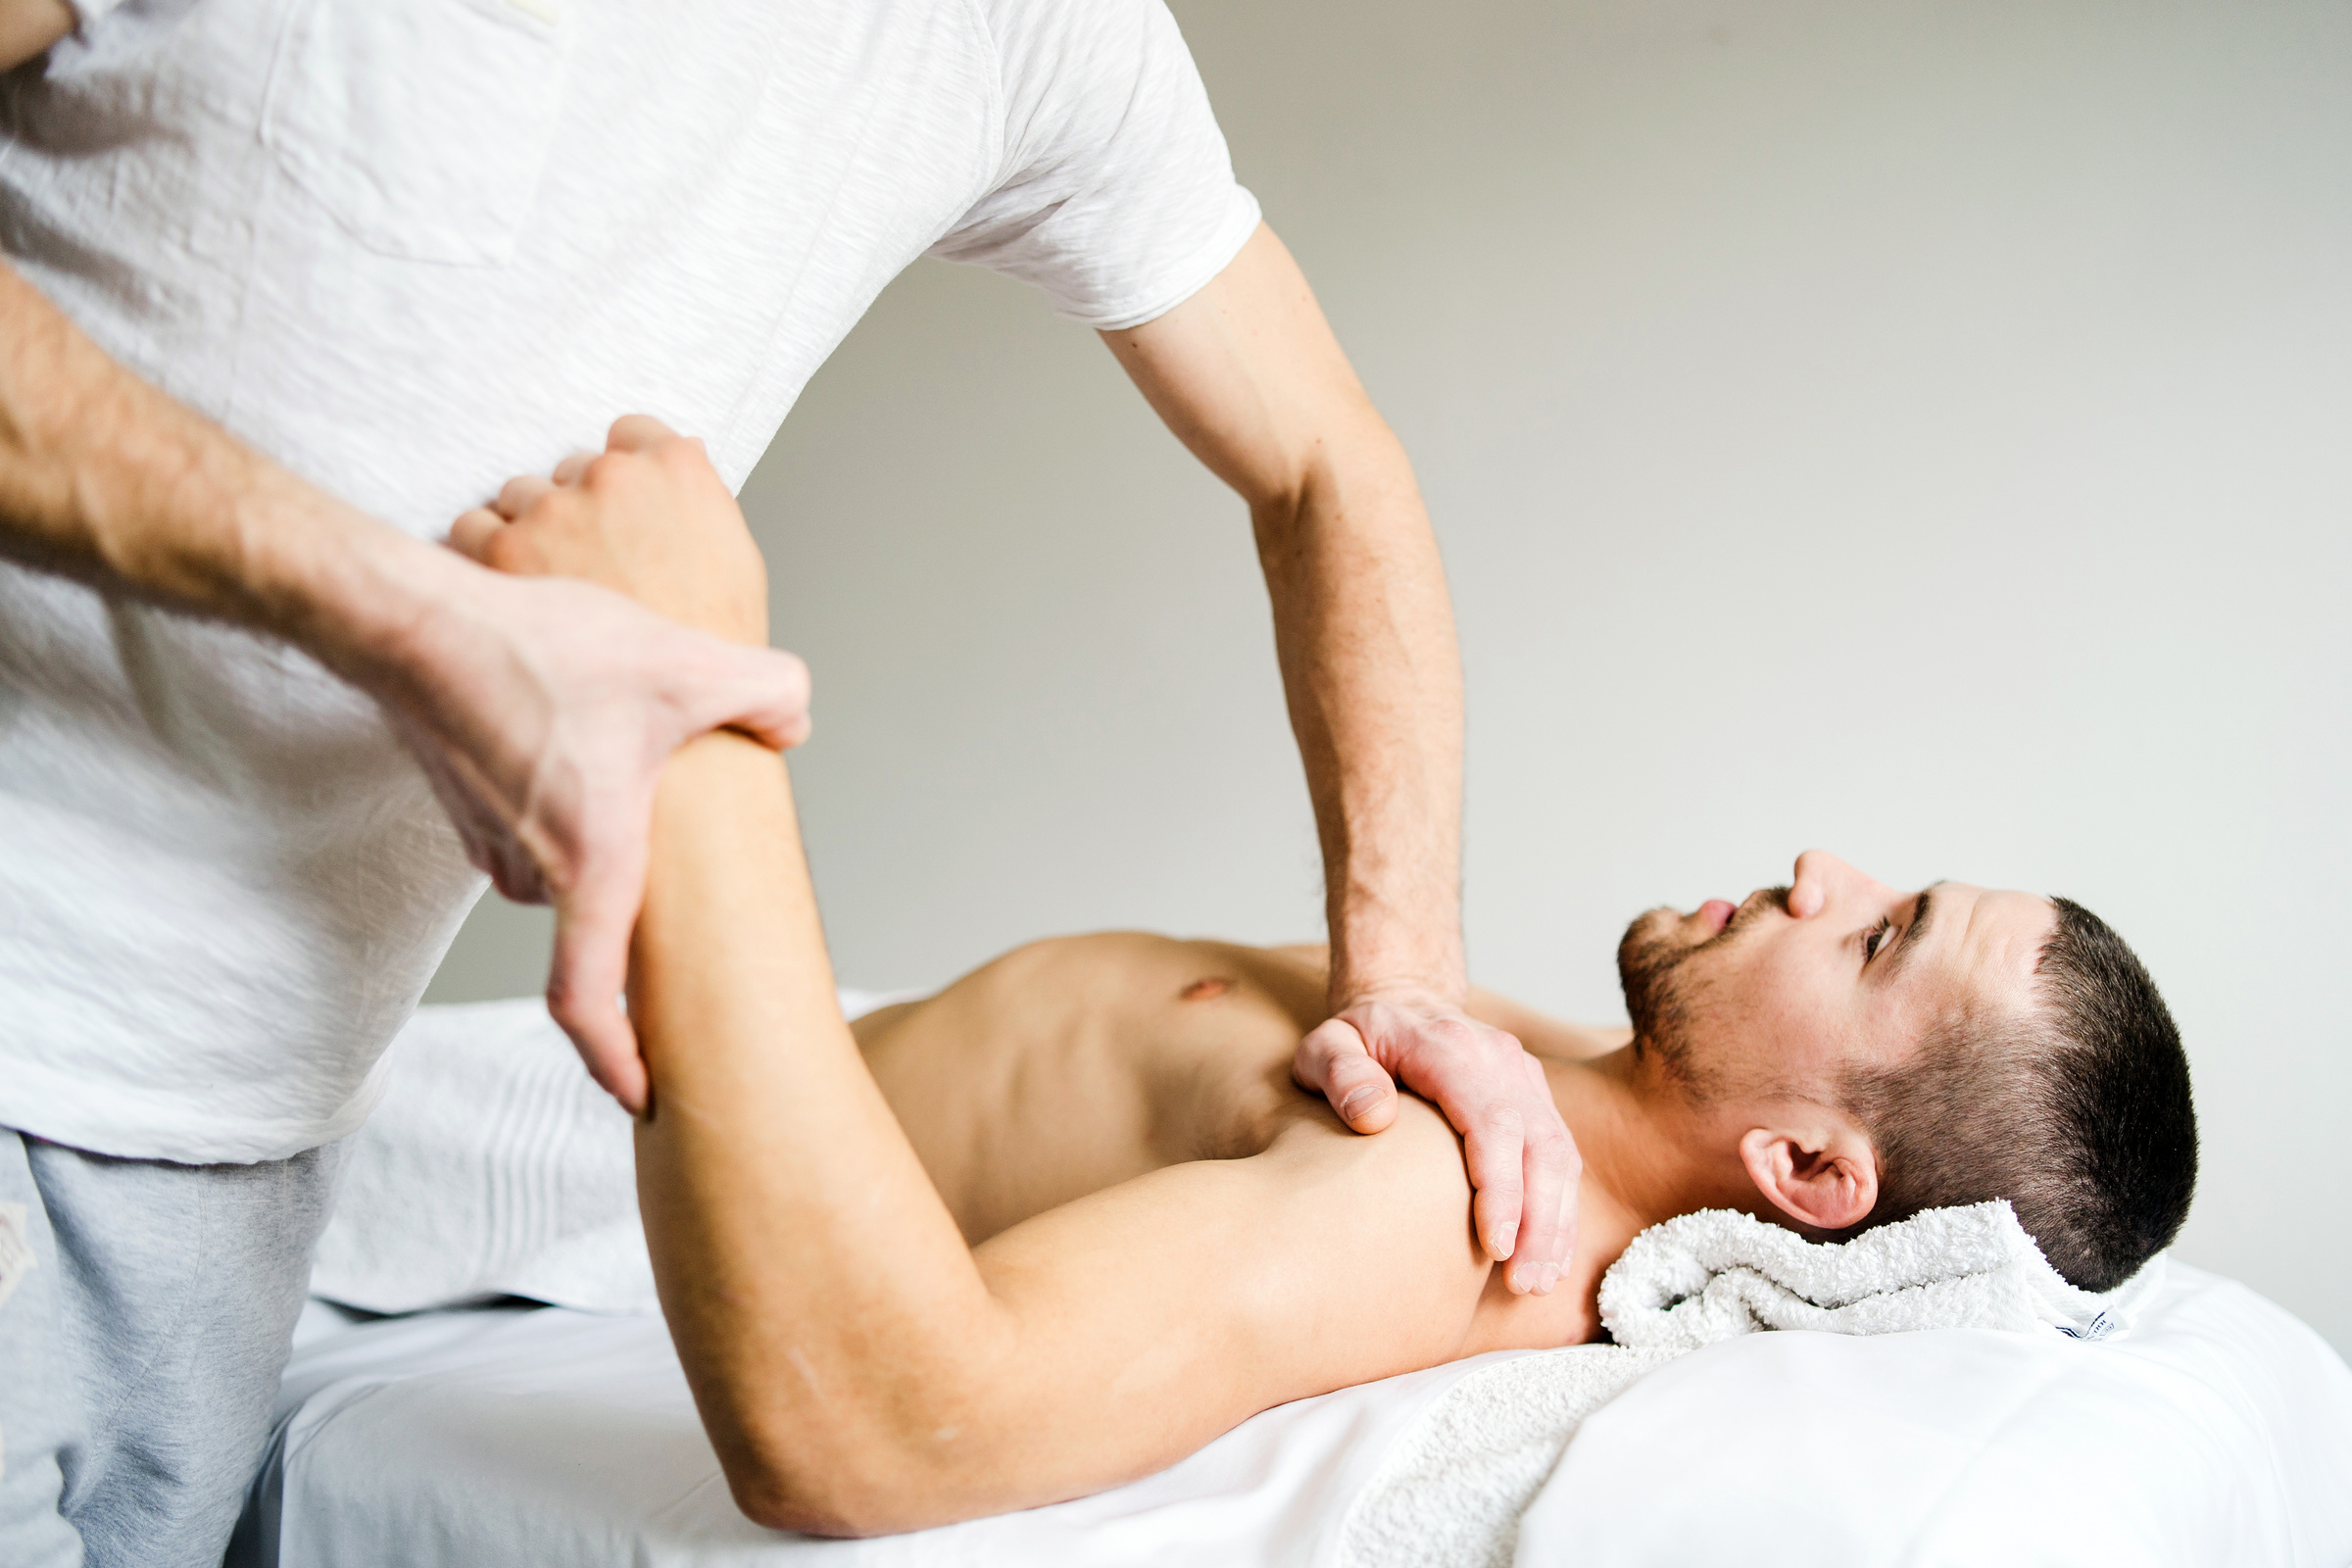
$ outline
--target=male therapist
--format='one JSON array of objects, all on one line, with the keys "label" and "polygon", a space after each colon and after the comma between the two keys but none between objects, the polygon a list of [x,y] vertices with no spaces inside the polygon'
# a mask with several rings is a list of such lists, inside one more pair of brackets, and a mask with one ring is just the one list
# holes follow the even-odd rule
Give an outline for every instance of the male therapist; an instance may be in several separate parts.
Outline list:
[{"label": "male therapist", "polygon": [[432,542],[504,474],[548,466],[634,409],[700,435],[738,485],[813,371],[893,274],[925,253],[1009,271],[1101,334],[1172,431],[1250,503],[1328,871],[1333,1017],[1300,1045],[1297,1072],[1365,1133],[1394,1117],[1393,1077],[1438,1102],[1467,1137],[1481,1237],[1523,1291],[1556,1278],[1575,1156],[1538,1071],[1511,1038],[1467,1019],[1457,904],[1461,721],[1458,660],[1441,567],[1412,473],[1230,162],[1185,45],[1159,0],[724,0],[695,7],[520,0],[0,0],[0,1555],[12,1564],[215,1562],[255,1460],[331,1183],[331,1149],[372,1102],[372,1070],[489,872],[505,892],[554,901],[560,929],[548,999],[601,1083],[637,1108],[646,1080],[615,998],[639,897],[651,787],[671,748],[721,725],[784,748],[806,734],[806,676],[788,654],[720,646],[584,584],[492,576]]}]

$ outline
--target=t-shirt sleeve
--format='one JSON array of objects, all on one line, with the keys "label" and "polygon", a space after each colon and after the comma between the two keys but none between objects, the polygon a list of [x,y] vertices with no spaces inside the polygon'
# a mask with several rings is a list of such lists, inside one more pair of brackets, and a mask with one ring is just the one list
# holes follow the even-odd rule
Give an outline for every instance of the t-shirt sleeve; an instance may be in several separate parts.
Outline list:
[{"label": "t-shirt sleeve", "polygon": [[1125,328],[1152,319],[1193,295],[1228,264],[1259,223],[1257,201],[1234,178],[1229,154],[1189,50],[1162,0],[978,0],[998,57],[1004,146],[996,183],[930,251],[933,255],[1004,272],[1043,288],[1059,314],[1100,329]]}]

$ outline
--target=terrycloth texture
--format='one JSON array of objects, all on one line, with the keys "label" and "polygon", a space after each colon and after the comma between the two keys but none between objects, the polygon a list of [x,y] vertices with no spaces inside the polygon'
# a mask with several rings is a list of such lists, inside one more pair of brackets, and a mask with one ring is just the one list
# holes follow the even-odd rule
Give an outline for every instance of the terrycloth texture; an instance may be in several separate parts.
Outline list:
[{"label": "terrycloth texture", "polygon": [[1638,1349],[1593,1345],[1520,1355],[1475,1372],[1453,1387],[1422,1417],[1353,1505],[1343,1529],[1341,1563],[1348,1568],[1499,1568],[1510,1563],[1514,1525],[1557,1464],[1567,1440],[1587,1416],[1641,1377],[1682,1354],[1679,1349]]},{"label": "terrycloth texture", "polygon": [[1503,1568],[1512,1558],[1517,1523],[1584,1419],[1639,1378],[1692,1348],[1767,1329],[1806,1329],[1857,1336],[1935,1328],[1985,1328],[2096,1340],[2127,1332],[2163,1278],[2163,1256],[2103,1297],[2074,1289],[2051,1268],[2005,1200],[1932,1211],[1838,1244],[1810,1244],[1794,1233],[1734,1211],[1708,1210],[1669,1220],[1640,1234],[1602,1279],[1599,1311],[1616,1345],[1573,1347],[1500,1361],[1462,1380],[1424,1416],[1358,1498],[1342,1530],[1345,1568]]},{"label": "terrycloth texture", "polygon": [[[407,1312],[511,1294],[592,1312],[656,1314],[659,1305],[636,1199],[631,1119],[586,1073],[570,1044],[537,998],[421,1008],[389,1047],[387,1091],[370,1119],[346,1141],[340,1196],[314,1256],[312,1295],[374,1312]],[[844,991],[841,1005],[853,1017],[894,998]]]},{"label": "terrycloth texture", "polygon": [[1810,1244],[1791,1231],[1732,1210],[1708,1210],[1678,1217],[1640,1234],[1604,1277],[1598,1301],[1603,1322],[1620,1346],[1686,1349],[1760,1329],[1806,1329],[1848,1334],[1876,1334],[1936,1327],[1974,1327],[2020,1331],[2051,1328],[2075,1338],[2095,1340],[2126,1331],[2164,1274],[2161,1255],[2115,1291],[2101,1296],[2072,1287],[2049,1265],[2005,1200],[1934,1210],[1839,1244]]}]

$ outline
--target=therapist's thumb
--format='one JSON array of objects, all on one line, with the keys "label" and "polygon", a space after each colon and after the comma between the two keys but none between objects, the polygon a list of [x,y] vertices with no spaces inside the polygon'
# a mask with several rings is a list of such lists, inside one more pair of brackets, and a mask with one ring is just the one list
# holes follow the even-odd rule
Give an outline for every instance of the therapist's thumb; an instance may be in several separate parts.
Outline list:
[{"label": "therapist's thumb", "polygon": [[1344,1122],[1358,1133],[1377,1133],[1393,1123],[1397,1111],[1397,1099],[1391,1077],[1372,1057],[1358,1029],[1343,1018],[1331,1018],[1303,1038],[1294,1057],[1294,1078],[1306,1090],[1324,1095]]}]

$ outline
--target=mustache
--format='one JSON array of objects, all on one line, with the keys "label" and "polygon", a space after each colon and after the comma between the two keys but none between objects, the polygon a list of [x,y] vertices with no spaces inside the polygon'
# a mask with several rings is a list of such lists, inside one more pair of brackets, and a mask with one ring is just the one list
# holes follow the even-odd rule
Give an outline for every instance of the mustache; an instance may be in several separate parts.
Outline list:
[{"label": "mustache", "polygon": [[1653,929],[1657,916],[1670,916],[1669,924],[1685,917],[1669,907],[1652,910],[1630,923],[1618,949],[1619,975],[1634,1032],[1633,1048],[1638,1061],[1653,1056],[1699,1102],[1713,1094],[1717,1076],[1694,1051],[1690,1033],[1691,1009],[1707,992],[1712,978],[1709,964],[1686,970],[1691,960],[1740,941],[1741,933],[1776,912],[1787,914],[1789,886],[1762,889],[1737,908],[1721,932],[1685,947],[1664,931]]},{"label": "mustache", "polygon": [[1720,945],[1774,912],[1788,915],[1790,887],[1784,885],[1759,890],[1758,895],[1736,910],[1723,931],[1699,946],[1710,947]]}]

